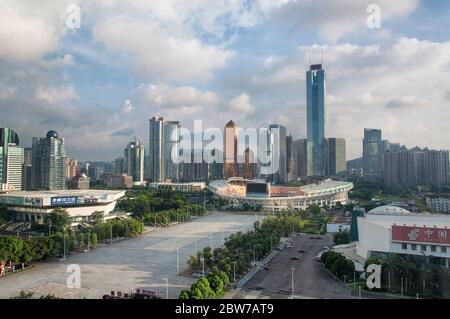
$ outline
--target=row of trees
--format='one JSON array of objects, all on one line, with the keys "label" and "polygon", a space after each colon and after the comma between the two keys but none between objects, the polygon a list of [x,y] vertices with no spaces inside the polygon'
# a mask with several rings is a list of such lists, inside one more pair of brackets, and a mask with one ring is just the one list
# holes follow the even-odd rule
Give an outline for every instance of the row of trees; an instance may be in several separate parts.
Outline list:
[{"label": "row of trees", "polygon": [[339,278],[345,281],[348,279],[353,277],[355,269],[354,263],[341,254],[335,251],[325,251],[321,256],[321,262],[324,263],[326,269],[327,269],[334,274]]},{"label": "row of trees", "polygon": [[132,213],[137,218],[143,220],[146,225],[150,225],[165,226],[171,223],[185,221],[189,220],[193,216],[206,214],[206,210],[202,205],[192,204],[187,201],[187,194],[176,192],[162,190],[146,189],[136,189],[128,191],[125,199],[118,203],[118,209]]},{"label": "row of trees", "polygon": [[227,285],[228,285],[230,280],[228,275],[224,271],[220,271],[215,267],[214,270],[206,276],[200,279],[195,283],[191,286],[189,290],[183,290],[180,294],[179,299],[217,299],[223,297]]},{"label": "row of trees", "polygon": [[[293,232],[297,232],[304,229],[306,222],[299,213],[293,213],[291,214],[284,214],[277,216],[269,216],[261,222],[258,221],[254,223],[254,231],[245,233],[239,232],[231,235],[225,242],[224,247],[219,247],[211,251],[211,247],[206,247],[189,258],[188,263],[189,267],[195,271],[204,271],[211,274],[216,274],[221,271],[234,280],[234,275],[238,276],[247,273],[253,262],[263,259],[273,248],[279,244],[281,237],[287,236]],[[200,296],[200,294],[192,294],[192,291],[184,292],[179,297],[194,296]]]},{"label": "row of trees", "polygon": [[365,264],[373,263],[382,265],[381,280],[381,291],[387,291],[399,293],[402,291],[406,295],[416,296],[416,294],[428,298],[446,298],[450,297],[450,270],[443,265],[441,260],[428,256],[405,255],[399,254],[389,254],[382,262],[376,258],[372,258]]}]

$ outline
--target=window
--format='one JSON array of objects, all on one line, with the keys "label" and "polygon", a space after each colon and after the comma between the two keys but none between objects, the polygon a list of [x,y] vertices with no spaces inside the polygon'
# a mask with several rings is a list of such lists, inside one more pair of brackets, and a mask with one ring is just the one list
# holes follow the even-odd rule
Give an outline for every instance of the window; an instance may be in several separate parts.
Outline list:
[{"label": "window", "polygon": [[431,246],[431,251],[434,252],[436,252],[436,246],[434,245]]},{"label": "window", "polygon": [[406,250],[407,248],[407,244],[406,243],[402,243],[401,247],[402,247],[403,250]]},{"label": "window", "polygon": [[417,245],[416,244],[412,244],[411,247],[411,249],[415,251],[416,249],[417,251]]},{"label": "window", "polygon": [[427,251],[427,246],[425,245],[421,245],[421,250],[423,251]]},{"label": "window", "polygon": [[446,253],[447,251],[447,247],[443,246],[441,246],[441,253]]}]

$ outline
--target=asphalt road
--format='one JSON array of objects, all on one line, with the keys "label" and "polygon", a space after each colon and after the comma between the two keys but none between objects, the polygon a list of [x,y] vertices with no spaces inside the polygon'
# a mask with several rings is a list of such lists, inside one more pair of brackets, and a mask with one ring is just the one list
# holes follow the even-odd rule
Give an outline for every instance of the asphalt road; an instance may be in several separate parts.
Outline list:
[{"label": "asphalt road", "polygon": [[[251,279],[244,285],[243,290],[248,291],[260,291],[262,295],[269,296],[272,298],[287,298],[291,296],[292,292],[292,268],[294,268],[294,298],[324,298],[343,299],[352,298],[350,291],[344,284],[334,279],[333,276],[326,271],[321,263],[315,260],[315,256],[326,246],[332,245],[332,235],[323,235],[319,236],[315,235],[298,234],[298,236],[288,241],[295,243],[295,246],[291,248],[283,248],[267,265],[270,270],[261,270]],[[323,239],[311,239],[311,237],[319,237]],[[297,257],[299,260],[292,260],[291,257]],[[300,249],[305,252],[299,252]]]}]

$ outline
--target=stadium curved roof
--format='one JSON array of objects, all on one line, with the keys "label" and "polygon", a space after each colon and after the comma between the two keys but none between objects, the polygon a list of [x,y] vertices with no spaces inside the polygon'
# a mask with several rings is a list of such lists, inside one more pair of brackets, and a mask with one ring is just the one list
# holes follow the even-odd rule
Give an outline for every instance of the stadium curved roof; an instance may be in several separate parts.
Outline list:
[{"label": "stadium curved roof", "polygon": [[383,205],[385,206],[380,206],[373,209],[368,212],[367,214],[378,215],[409,215],[412,213],[411,212],[401,207],[389,205]]}]

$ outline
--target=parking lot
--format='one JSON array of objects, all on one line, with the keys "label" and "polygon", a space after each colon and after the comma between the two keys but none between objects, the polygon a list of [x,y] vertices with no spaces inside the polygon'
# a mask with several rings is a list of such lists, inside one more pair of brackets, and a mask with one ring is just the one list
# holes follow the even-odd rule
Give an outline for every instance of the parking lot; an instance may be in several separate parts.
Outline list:
[{"label": "parking lot", "polygon": [[292,294],[292,276],[294,279],[294,298],[352,298],[350,291],[344,284],[334,279],[333,276],[326,271],[321,263],[315,260],[318,253],[324,249],[324,247],[332,245],[332,235],[316,235],[298,234],[296,237],[289,240],[293,247],[288,248],[284,245],[277,255],[267,264],[266,268],[257,272],[244,286],[241,292],[236,294],[236,298],[290,298]]},{"label": "parking lot", "polygon": [[[18,295],[21,290],[32,291],[43,295],[51,293],[61,297],[70,298],[101,298],[103,294],[108,293],[112,290],[125,292],[141,287],[146,287],[158,291],[163,298],[165,295],[167,278],[169,298],[177,298],[181,290],[196,282],[195,278],[177,275],[177,248],[178,250],[178,269],[180,273],[187,269],[187,261],[190,255],[194,254],[197,250],[210,245],[217,247],[222,245],[224,239],[232,233],[251,229],[255,220],[260,220],[262,216],[215,213],[207,216],[201,217],[187,223],[175,225],[169,228],[162,228],[147,233],[142,236],[110,245],[103,245],[87,253],[76,253],[63,262],[56,261],[39,263],[32,269],[0,279],[0,298],[7,298]],[[66,280],[69,275],[66,267],[71,264],[79,265],[81,270],[81,289],[69,289],[66,285]]]}]

